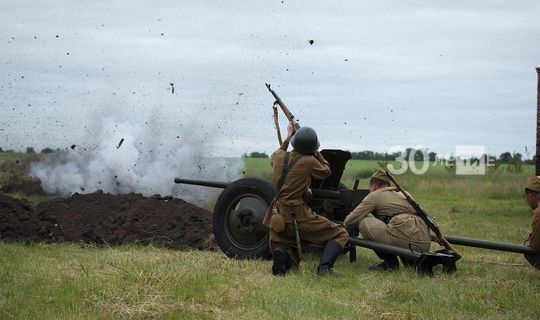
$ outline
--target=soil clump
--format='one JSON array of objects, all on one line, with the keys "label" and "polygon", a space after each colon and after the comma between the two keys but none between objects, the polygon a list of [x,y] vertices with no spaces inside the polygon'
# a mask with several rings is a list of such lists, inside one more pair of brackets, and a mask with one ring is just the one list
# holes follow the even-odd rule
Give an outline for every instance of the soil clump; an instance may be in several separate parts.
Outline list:
[{"label": "soil clump", "polygon": [[211,212],[193,205],[181,199],[158,196],[146,197],[134,193],[115,195],[99,191],[88,194],[75,194],[68,198],[56,198],[34,206],[26,199],[16,199],[0,193],[0,241],[21,241],[53,243],[58,242],[77,242],[81,241],[106,245],[114,245],[130,243],[154,244],[171,248],[185,248],[210,249],[215,247],[211,224]]}]

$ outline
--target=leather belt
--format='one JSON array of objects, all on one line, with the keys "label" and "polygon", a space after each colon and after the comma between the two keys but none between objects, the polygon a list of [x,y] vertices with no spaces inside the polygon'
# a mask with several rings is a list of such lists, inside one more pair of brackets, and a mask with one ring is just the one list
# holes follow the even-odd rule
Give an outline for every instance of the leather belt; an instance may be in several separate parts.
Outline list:
[{"label": "leather belt", "polygon": [[416,215],[418,214],[414,211],[405,211],[403,212],[399,212],[391,216],[384,216],[383,222],[384,221],[387,225],[391,220],[391,219],[399,215],[403,215],[405,214],[412,215]]}]

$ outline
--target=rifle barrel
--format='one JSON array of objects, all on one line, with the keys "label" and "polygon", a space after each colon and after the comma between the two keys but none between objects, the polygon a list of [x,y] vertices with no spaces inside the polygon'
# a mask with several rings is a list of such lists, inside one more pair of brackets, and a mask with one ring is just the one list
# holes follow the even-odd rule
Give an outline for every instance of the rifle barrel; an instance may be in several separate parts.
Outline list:
[{"label": "rifle barrel", "polygon": [[277,103],[280,107],[287,118],[293,125],[295,129],[299,129],[301,127],[298,123],[294,121],[294,115],[293,115],[285,104],[279,97],[276,92],[272,89],[271,90],[271,85],[267,83],[265,83],[266,86],[270,92],[274,97],[275,98]]}]

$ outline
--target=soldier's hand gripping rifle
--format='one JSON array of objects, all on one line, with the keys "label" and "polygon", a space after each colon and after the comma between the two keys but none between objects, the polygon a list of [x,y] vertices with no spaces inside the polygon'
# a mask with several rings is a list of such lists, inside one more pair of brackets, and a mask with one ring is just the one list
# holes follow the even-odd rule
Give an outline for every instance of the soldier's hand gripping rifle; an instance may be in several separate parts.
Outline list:
[{"label": "soldier's hand gripping rifle", "polygon": [[395,180],[392,174],[387,170],[385,170],[385,173],[388,177],[394,184],[397,187],[398,191],[402,192],[405,196],[407,200],[413,207],[419,217],[423,219],[428,226],[430,230],[434,232],[438,239],[445,249],[452,251],[454,255],[460,257],[460,256],[453,246],[447,241],[441,232],[440,229],[431,216],[411,197],[409,193],[402,188]]},{"label": "soldier's hand gripping rifle", "polygon": [[294,120],[294,116],[287,107],[284,103],[279,97],[273,89],[271,89],[271,85],[267,83],[265,85],[276,100],[274,103],[274,107],[277,103],[279,105],[289,122],[291,122],[292,123],[295,130],[295,131],[299,129],[300,125],[296,122]]}]

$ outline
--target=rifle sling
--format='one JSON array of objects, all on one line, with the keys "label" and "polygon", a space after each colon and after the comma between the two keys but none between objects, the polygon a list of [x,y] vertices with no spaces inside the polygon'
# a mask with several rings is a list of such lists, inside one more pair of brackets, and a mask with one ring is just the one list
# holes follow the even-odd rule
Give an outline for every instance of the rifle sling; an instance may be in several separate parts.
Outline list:
[{"label": "rifle sling", "polygon": [[287,151],[284,158],[283,171],[277,186],[278,192],[276,196],[276,200],[277,199],[281,193],[285,180],[287,176],[290,171],[303,156],[302,154],[301,154],[289,163],[289,159],[290,153],[288,152]]}]

